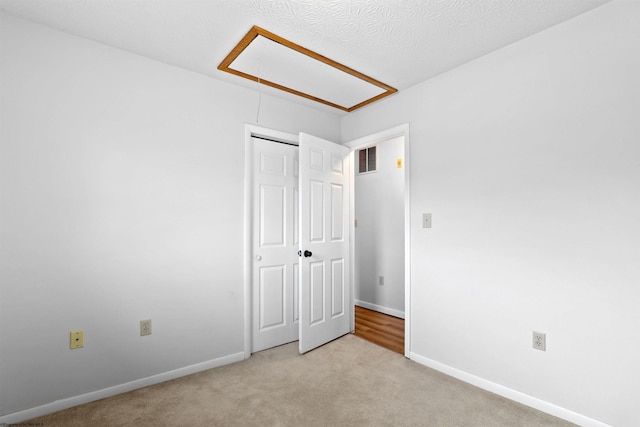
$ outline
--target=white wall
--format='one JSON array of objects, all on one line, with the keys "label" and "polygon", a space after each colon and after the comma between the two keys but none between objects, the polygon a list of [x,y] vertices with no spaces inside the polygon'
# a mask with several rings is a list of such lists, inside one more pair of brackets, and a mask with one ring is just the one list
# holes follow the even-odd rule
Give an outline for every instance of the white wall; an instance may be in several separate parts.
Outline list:
[{"label": "white wall", "polygon": [[[411,284],[411,352],[416,359],[499,385],[599,421],[620,427],[640,425],[640,332],[640,62],[640,2],[614,1],[590,12],[344,117],[343,140],[347,141],[409,121],[411,128]],[[532,330],[547,332],[547,352],[531,349]],[[421,229],[421,213],[433,212],[433,229]]]},{"label": "white wall", "polygon": [[[244,332],[243,317],[243,234],[244,124],[256,121],[257,93],[8,16],[1,15],[0,233],[0,416],[38,407],[45,410],[59,407],[43,405],[202,363],[206,366],[242,356]],[[263,95],[259,125],[293,133],[303,131],[336,141],[340,134],[340,117]],[[85,349],[69,350],[69,330],[85,329]],[[153,319],[153,335],[139,337],[139,319]]]},{"label": "white wall", "polygon": [[[355,231],[355,276],[354,295],[356,304],[397,316],[404,317],[405,292],[404,273],[404,167],[398,168],[396,163],[398,159],[404,160],[404,135],[377,143],[377,171],[372,173],[356,174],[354,178],[355,190],[355,217],[359,223]],[[379,276],[384,276],[384,285],[379,285]]]}]

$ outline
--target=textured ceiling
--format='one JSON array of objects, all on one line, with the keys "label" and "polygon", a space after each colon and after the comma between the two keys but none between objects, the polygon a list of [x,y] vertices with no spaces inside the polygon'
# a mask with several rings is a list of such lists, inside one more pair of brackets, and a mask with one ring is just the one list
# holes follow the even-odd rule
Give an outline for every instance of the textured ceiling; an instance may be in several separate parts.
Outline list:
[{"label": "textured ceiling", "polygon": [[[205,75],[237,84],[256,88],[256,83],[216,70],[220,62],[254,24],[354,69],[402,90],[507,45],[562,22],[612,0],[283,0],[0,0],[0,6],[5,12],[34,21],[89,39],[152,58]],[[265,92],[325,109],[329,108],[268,88],[261,88]]]}]

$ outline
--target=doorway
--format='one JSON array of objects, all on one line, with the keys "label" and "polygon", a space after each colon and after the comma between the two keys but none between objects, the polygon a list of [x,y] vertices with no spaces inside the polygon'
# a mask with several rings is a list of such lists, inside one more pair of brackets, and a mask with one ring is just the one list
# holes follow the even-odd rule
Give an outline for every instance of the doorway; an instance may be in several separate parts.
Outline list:
[{"label": "doorway", "polygon": [[348,333],[352,324],[353,309],[351,283],[351,229],[349,225],[351,188],[350,150],[344,146],[303,133],[292,135],[246,124],[245,186],[245,359],[253,352],[298,340],[301,354]]},{"label": "doorway", "polygon": [[[252,244],[252,203],[249,197],[252,193],[253,171],[250,145],[252,136],[263,136],[296,144],[300,135],[290,134],[250,125],[245,125],[245,145],[247,154],[245,158],[245,203],[244,252],[245,268],[244,291],[245,299],[244,319],[245,323],[244,356],[247,360],[252,354],[252,267],[254,262]],[[410,297],[411,293],[410,266],[410,196],[409,125],[406,124],[343,144],[345,148],[352,149],[399,136],[404,136],[404,155],[402,167],[404,171],[404,269],[405,327],[404,356],[410,358],[411,346],[411,311]],[[352,169],[354,152],[352,150],[349,161],[343,160],[344,173],[350,178],[344,184],[344,194],[348,193],[348,197],[343,200],[351,215],[343,218],[343,223],[346,228],[344,239],[349,242],[349,251],[350,259],[354,259],[355,249],[354,241],[349,237],[354,231],[354,174]],[[328,313],[328,317],[333,318],[341,317],[348,321],[346,332],[354,330],[354,293],[351,285],[354,281],[355,270],[345,263],[343,267],[323,276],[330,278],[349,277],[345,282],[344,292],[345,298],[343,307],[347,309],[344,313]],[[335,171],[339,169],[334,155],[329,155],[325,161]],[[341,306],[328,298],[326,306],[335,308]],[[336,294],[327,286],[323,292],[327,296]],[[329,212],[325,216],[329,218],[339,218]],[[331,184],[326,187],[339,188]],[[338,191],[328,198],[332,199]],[[336,230],[331,225],[328,229]],[[309,306],[309,300],[304,306]],[[337,270],[341,274],[334,274]],[[339,236],[333,235],[331,239]]]},{"label": "doorway", "polygon": [[[404,345],[403,354],[410,358],[410,198],[409,125],[406,124],[352,141],[345,145],[353,150],[352,160],[354,165],[353,208],[354,243],[352,249],[354,264],[353,275],[354,297],[360,330],[372,340],[396,351]],[[399,335],[403,325],[405,334]]]}]

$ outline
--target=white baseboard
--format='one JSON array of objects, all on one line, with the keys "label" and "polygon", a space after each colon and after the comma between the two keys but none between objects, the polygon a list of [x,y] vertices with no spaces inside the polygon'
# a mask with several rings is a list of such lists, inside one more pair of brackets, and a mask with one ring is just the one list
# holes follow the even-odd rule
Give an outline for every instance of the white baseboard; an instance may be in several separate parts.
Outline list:
[{"label": "white baseboard", "polygon": [[25,410],[2,416],[0,416],[0,426],[13,424],[33,418],[38,417],[86,403],[113,396],[141,388],[189,375],[210,369],[245,360],[244,352],[237,353],[170,371],[126,383],[84,394],[60,400],[50,403]]},{"label": "white baseboard", "polygon": [[411,351],[410,359],[416,362],[460,380],[480,388],[538,410],[584,427],[612,427],[607,424],[539,399],[495,383],[441,363],[417,354]]},{"label": "white baseboard", "polygon": [[403,319],[405,319],[405,312],[371,303],[359,300],[354,300],[354,304],[361,307],[376,311],[396,317]]}]

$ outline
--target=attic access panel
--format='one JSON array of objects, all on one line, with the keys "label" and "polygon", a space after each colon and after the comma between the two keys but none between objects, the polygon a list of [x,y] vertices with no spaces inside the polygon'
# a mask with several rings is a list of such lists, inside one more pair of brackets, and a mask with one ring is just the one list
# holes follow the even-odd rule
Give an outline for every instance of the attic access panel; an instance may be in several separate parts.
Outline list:
[{"label": "attic access panel", "polygon": [[254,26],[220,64],[218,69],[336,108],[349,112],[395,93],[396,89],[343,65],[256,26]]}]

